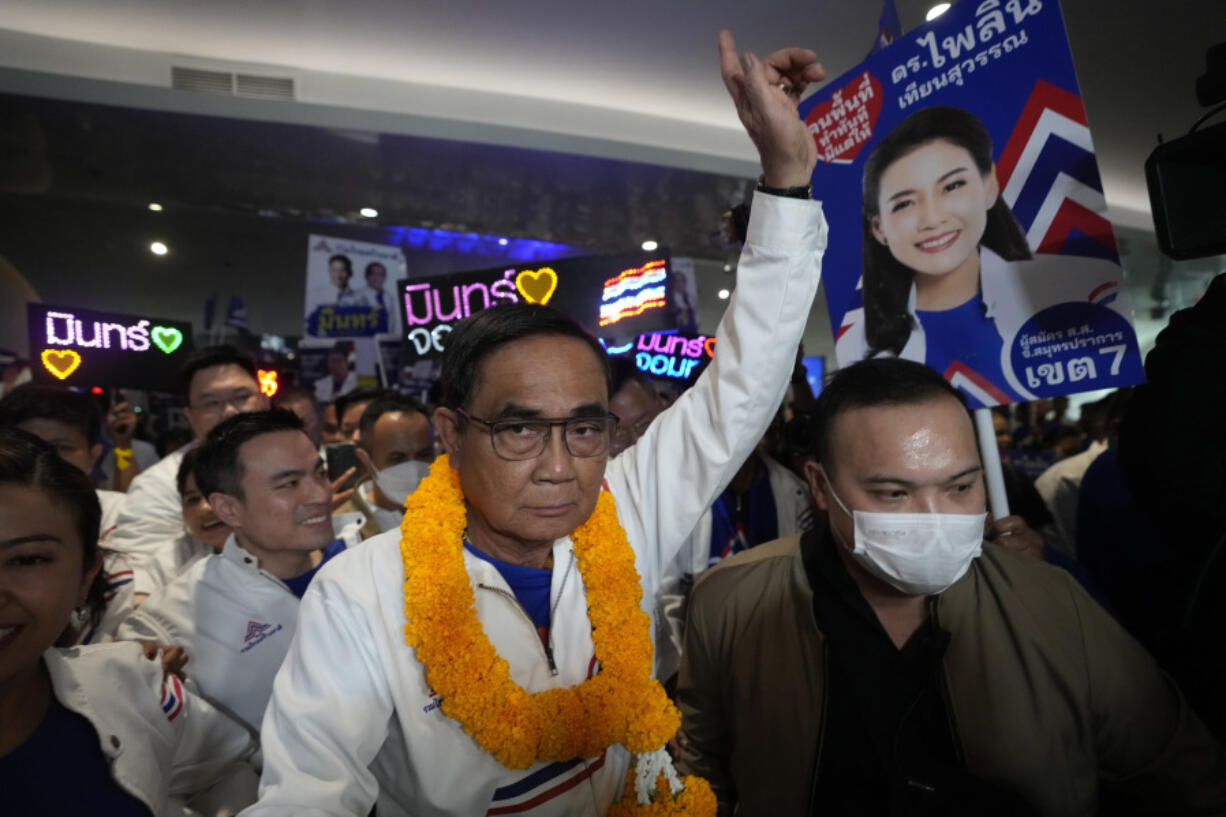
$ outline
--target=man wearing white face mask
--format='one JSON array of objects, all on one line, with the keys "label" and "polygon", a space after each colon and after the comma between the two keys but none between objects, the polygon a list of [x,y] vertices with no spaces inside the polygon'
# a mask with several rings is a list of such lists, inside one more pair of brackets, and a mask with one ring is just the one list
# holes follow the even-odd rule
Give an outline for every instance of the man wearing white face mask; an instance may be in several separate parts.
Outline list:
[{"label": "man wearing white face mask", "polygon": [[362,530],[363,539],[399,527],[402,518],[404,502],[426,475],[435,455],[432,429],[423,407],[411,399],[393,391],[371,401],[360,418],[357,456],[365,472],[365,478],[358,483],[350,502],[338,509],[337,514],[350,509],[360,511],[368,518]]},{"label": "man wearing white face mask", "polygon": [[[681,769],[709,779],[725,814],[1000,815],[1187,814],[1226,813],[1226,755],[1149,655],[1063,571],[985,539],[985,494],[973,426],[962,399],[939,374],[919,364],[899,359],[873,359],[840,371],[819,397],[814,413],[815,461],[805,467],[809,486],[829,521],[810,534],[772,542],[729,559],[697,581],[691,599],[677,695],[683,718]],[[1010,524],[996,526],[1003,544],[1024,534]]]}]

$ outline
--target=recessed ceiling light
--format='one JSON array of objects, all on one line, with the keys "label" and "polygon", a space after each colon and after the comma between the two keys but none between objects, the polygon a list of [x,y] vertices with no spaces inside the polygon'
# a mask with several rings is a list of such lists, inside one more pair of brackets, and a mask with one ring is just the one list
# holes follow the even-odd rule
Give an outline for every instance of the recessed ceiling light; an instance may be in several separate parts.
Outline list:
[{"label": "recessed ceiling light", "polygon": [[159,256],[165,256],[168,252],[168,248],[166,244],[160,241],[155,241],[150,244],[149,248],[152,253]]},{"label": "recessed ceiling light", "polygon": [[951,7],[951,3],[938,3],[928,10],[926,14],[926,21],[932,21],[944,13]]},{"label": "recessed ceiling light", "polygon": [[724,272],[732,272],[732,265],[729,263],[725,263],[723,267]]},{"label": "recessed ceiling light", "polygon": [[642,250],[650,252],[656,250],[659,246],[657,241],[649,239],[644,241],[641,246]]},{"label": "recessed ceiling light", "polygon": [[148,203],[148,210],[155,212],[160,212],[163,210],[163,206],[159,203],[155,202]]},{"label": "recessed ceiling light", "polygon": [[727,300],[730,296],[730,290],[726,289],[720,289],[717,294],[719,299],[723,300]]},{"label": "recessed ceiling light", "polygon": [[501,246],[505,246],[509,244],[509,239],[505,237],[498,238],[498,244]]},{"label": "recessed ceiling light", "polygon": [[375,208],[365,207],[361,208],[359,212],[361,216],[368,218],[374,218],[378,216],[378,212]]}]

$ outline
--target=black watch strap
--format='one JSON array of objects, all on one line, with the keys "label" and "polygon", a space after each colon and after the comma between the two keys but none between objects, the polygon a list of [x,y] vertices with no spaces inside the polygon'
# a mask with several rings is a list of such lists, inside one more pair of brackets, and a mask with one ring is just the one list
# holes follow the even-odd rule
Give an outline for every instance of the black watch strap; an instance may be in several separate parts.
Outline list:
[{"label": "black watch strap", "polygon": [[812,198],[812,183],[796,187],[779,188],[766,186],[764,176],[760,176],[755,189],[757,191],[776,196],[808,200]]}]

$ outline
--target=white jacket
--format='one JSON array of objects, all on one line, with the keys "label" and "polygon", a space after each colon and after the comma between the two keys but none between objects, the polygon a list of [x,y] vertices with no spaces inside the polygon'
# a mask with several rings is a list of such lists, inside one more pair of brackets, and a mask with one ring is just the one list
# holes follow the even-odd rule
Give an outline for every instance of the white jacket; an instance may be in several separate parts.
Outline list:
[{"label": "white jacket", "polygon": [[195,563],[214,554],[212,548],[194,537],[189,531],[185,530],[179,537],[156,550],[143,564],[143,569],[150,579],[154,588],[164,587]]},{"label": "white jacket", "polygon": [[[1041,254],[1028,261],[1007,262],[986,247],[980,247],[980,285],[986,316],[994,321],[1002,340],[1001,365],[1009,387],[1026,400],[1037,399],[1022,380],[1022,373],[1014,371],[1012,360],[1014,340],[1024,323],[1038,312],[1061,303],[1089,302],[1092,297],[1105,300],[1106,293],[1115,293],[1108,307],[1132,324],[1132,310],[1122,283],[1122,273],[1118,264],[1097,258]],[[839,366],[845,367],[868,356],[864,308],[857,308],[845,314],[836,333],[836,354]],[[898,357],[925,363],[927,344],[924,329],[916,314],[916,287],[912,284],[907,308],[914,328]],[[997,403],[988,394],[975,394],[986,406]],[[976,387],[966,382],[955,383],[973,391]],[[1081,390],[1102,388],[1091,383]]]},{"label": "white jacket", "polygon": [[[678,671],[684,633],[685,607],[688,597],[688,585],[709,567],[712,529],[712,510],[708,508],[678,554],[665,571],[658,596],[655,623],[655,670],[658,678],[665,681]],[[806,484],[779,462],[763,454],[759,454],[766,467],[775,504],[779,539],[809,529],[813,521],[811,504]]]},{"label": "white jacket", "polygon": [[[413,651],[404,644],[403,568],[399,551],[400,531],[391,531],[337,557],[322,570],[302,600],[299,631],[278,677],[262,730],[264,765],[260,802],[243,813],[249,817],[365,816],[376,801],[380,817],[426,817],[515,812],[543,816],[602,815],[622,790],[630,757],[617,745],[599,757],[512,770],[501,765],[441,711]],[[639,443],[609,463],[605,480],[617,503],[618,517],[633,547],[644,592],[642,609],[651,614],[661,575],[699,519],[754,448],[782,399],[818,282],[827,229],[818,203],[757,195],[734,296],[718,332],[717,354],[696,385],[653,423]],[[551,597],[554,674],[537,632],[494,566],[466,552],[464,556],[482,626],[518,684],[533,692],[577,685],[596,669],[583,585],[568,537],[554,543]]]},{"label": "white jacket", "polygon": [[152,595],[118,627],[117,638],[129,640],[152,640],[162,645],[178,644],[190,658],[183,671],[202,695],[257,733],[278,671],[296,629],[300,600],[276,577],[259,567],[257,559],[238,545],[232,533],[220,553],[200,560]]},{"label": "white jacket", "polygon": [[97,644],[113,640],[118,627],[130,615],[134,608],[133,573],[124,554],[114,551],[104,551],[102,574],[105,585],[105,610],[97,626],[90,626],[88,621],[75,610],[69,624],[72,634],[69,642],[73,645]]},{"label": "white jacket", "polygon": [[186,530],[182,517],[182,507],[177,485],[177,473],[187,448],[185,447],[168,455],[151,468],[140,473],[135,477],[127,493],[127,501],[114,532],[107,539],[106,546],[126,554],[134,571],[134,593],[149,594],[159,588],[145,565],[163,548],[170,547]]},{"label": "white jacket", "polygon": [[[244,729],[186,690],[173,676],[164,676],[159,661],[146,659],[138,646],[130,642],[49,650],[42,655],[50,673],[55,698],[66,708],[85,717],[96,730],[116,784],[145,804],[153,815],[182,815],[184,804],[192,807],[188,814],[230,815],[254,800],[257,781],[255,772],[245,761],[255,746]],[[71,770],[66,770],[66,781],[71,782]]]},{"label": "white jacket", "polygon": [[1085,451],[1054,463],[1035,480],[1035,488],[1054,517],[1054,541],[1047,542],[1068,557],[1076,558],[1076,525],[1081,483],[1085,474],[1095,459],[1109,447],[1105,441],[1094,440]]},{"label": "white jacket", "polygon": [[99,534],[99,544],[109,548],[108,538],[116,531],[121,516],[126,506],[127,494],[121,492],[103,489],[95,489],[102,510]]}]

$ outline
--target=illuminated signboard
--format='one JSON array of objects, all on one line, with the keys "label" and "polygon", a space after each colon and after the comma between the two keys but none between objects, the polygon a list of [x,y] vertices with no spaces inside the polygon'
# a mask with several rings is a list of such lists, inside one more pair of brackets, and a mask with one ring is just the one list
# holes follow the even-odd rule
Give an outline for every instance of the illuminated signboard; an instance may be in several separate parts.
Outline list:
[{"label": "illuminated signboard", "polygon": [[819,395],[823,389],[825,372],[824,357],[818,356],[803,356],[802,363],[806,373],[806,379],[814,396]]},{"label": "illuminated signboard", "polygon": [[635,341],[618,346],[606,345],[606,350],[610,356],[632,357],[638,369],[651,377],[674,380],[687,386],[694,383],[713,357],[717,338],[713,336],[673,333],[649,333],[639,335]]},{"label": "illuminated signboard", "polygon": [[30,303],[27,309],[31,367],[35,381],[80,386],[123,387],[173,391],[178,389],[178,375],[183,362],[193,349],[191,323],[143,316],[101,312],[79,308]]},{"label": "illuminated signboard", "polygon": [[279,390],[279,373],[275,370],[269,370],[259,369],[257,371],[260,390],[264,395],[270,398],[274,397]]},{"label": "illuminated signboard", "polygon": [[638,252],[619,255],[561,259],[512,267],[501,267],[400,282],[405,332],[405,365],[440,356],[453,324],[473,313],[502,304],[523,302],[545,304],[569,315],[594,334],[626,336],[675,327],[675,312],[668,307],[672,293],[668,255],[660,252]]}]

